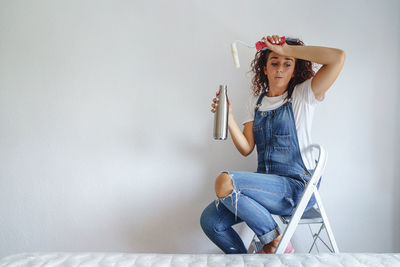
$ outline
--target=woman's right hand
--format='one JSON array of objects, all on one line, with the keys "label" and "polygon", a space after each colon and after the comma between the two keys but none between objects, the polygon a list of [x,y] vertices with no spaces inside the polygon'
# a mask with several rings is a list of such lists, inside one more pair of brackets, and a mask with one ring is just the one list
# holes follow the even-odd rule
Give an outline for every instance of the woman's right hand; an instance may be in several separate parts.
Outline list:
[{"label": "woman's right hand", "polygon": [[[215,113],[216,109],[218,106],[219,101],[218,94],[219,96],[219,91],[216,92],[216,96],[213,100],[213,103],[211,105],[212,107],[211,112],[214,113]],[[229,113],[233,112],[232,111],[232,103],[229,99],[228,101]]]}]

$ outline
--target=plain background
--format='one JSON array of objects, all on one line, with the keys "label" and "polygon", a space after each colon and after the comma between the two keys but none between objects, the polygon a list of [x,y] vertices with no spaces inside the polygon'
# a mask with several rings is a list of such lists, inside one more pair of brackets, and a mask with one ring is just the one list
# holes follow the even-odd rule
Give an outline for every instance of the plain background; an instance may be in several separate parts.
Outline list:
[{"label": "plain background", "polygon": [[[308,45],[342,48],[347,56],[343,70],[321,104],[316,109],[313,126],[313,141],[325,146],[329,154],[329,161],[320,191],[341,252],[400,252],[399,134],[400,130],[399,85],[400,1],[194,1],[0,1],[0,256],[24,252],[87,252],[172,253],[222,253],[202,232],[199,221],[202,210],[215,199],[214,180],[223,169],[256,171],[256,152],[245,158],[236,150],[231,139],[216,142],[212,137],[213,117],[210,104],[220,84],[227,84],[236,120],[241,124],[250,89],[251,73],[247,73],[255,51],[239,45],[240,69],[234,67],[230,49],[231,42],[238,39],[250,43],[258,41],[262,36],[276,34],[300,38]],[[300,227],[292,239],[297,253],[309,249],[309,229]],[[244,223],[235,226],[247,243],[252,237],[252,231]]]}]

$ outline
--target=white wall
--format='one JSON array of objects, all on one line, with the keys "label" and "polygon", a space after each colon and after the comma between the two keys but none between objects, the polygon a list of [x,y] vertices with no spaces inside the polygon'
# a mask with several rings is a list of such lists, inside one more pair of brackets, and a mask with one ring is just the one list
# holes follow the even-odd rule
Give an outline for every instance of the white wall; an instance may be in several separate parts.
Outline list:
[{"label": "white wall", "polygon": [[[329,153],[329,160],[324,180],[320,189],[341,252],[400,252],[399,171],[400,133],[399,83],[399,17],[400,5],[398,1],[246,1],[0,1],[0,256],[21,252],[48,251],[89,251],[145,253],[222,253],[202,232],[199,222],[200,215],[205,206],[215,199],[214,179],[222,169],[255,171],[256,153],[244,159],[235,149],[231,140],[223,142],[212,140],[212,116],[210,104],[219,84],[227,83],[236,119],[241,123],[251,77],[247,72],[255,51],[239,46],[241,69],[234,68],[229,44],[236,39],[254,43],[264,35],[276,34],[302,38],[307,45],[336,47],[344,50],[348,56],[342,72],[326,96],[326,100],[317,108],[314,120],[313,141],[325,145]],[[305,251],[309,244],[302,241],[309,229],[300,229],[292,240],[298,252]],[[251,237],[251,230],[244,224],[236,226],[246,241]]]}]

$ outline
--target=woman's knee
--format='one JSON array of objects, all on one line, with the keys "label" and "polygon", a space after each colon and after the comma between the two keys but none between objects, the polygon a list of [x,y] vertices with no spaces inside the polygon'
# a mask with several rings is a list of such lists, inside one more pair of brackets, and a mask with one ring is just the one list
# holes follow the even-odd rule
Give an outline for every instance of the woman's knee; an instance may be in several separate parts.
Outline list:
[{"label": "woman's knee", "polygon": [[233,182],[231,177],[232,176],[227,173],[222,173],[216,178],[215,185],[215,191],[218,197],[221,198],[225,197],[232,193],[232,192],[234,189]]}]

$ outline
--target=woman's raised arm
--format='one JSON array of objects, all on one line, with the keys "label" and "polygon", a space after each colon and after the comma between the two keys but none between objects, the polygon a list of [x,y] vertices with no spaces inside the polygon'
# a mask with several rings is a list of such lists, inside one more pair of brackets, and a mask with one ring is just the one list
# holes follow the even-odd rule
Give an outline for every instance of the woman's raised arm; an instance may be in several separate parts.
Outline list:
[{"label": "woman's raised arm", "polygon": [[283,56],[288,56],[313,62],[323,65],[318,71],[314,77],[313,77],[311,86],[316,98],[321,98],[334,82],[338,76],[344,64],[345,58],[346,57],[345,52],[341,49],[317,46],[302,46],[288,45],[286,42],[281,45],[273,44],[273,41],[278,42],[280,38],[277,34],[272,36],[268,36],[265,43],[269,49]]},{"label": "woman's raised arm", "polygon": [[320,99],[331,86],[337,78],[344,64],[346,55],[344,51],[336,48],[332,48],[316,46],[292,46],[288,45],[288,55],[299,59],[308,60],[323,65],[316,73],[312,80],[311,87],[316,98]]}]

